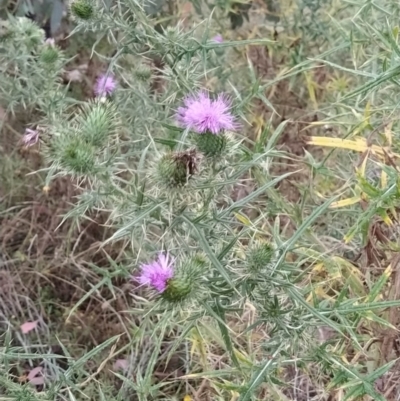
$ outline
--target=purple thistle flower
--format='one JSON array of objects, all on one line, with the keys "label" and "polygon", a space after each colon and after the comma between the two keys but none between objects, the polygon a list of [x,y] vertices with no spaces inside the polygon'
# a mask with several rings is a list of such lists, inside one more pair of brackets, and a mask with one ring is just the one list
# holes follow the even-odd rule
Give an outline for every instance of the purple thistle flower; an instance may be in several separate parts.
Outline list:
[{"label": "purple thistle flower", "polygon": [[221,34],[217,34],[216,36],[212,38],[212,41],[218,43],[223,43],[224,41],[224,40]]},{"label": "purple thistle flower", "polygon": [[170,259],[169,253],[164,254],[160,253],[157,259],[148,264],[141,264],[141,273],[138,279],[139,283],[143,285],[149,285],[155,288],[159,293],[163,292],[166,288],[168,280],[172,278],[174,273],[173,271],[174,267],[174,259]]},{"label": "purple thistle flower", "polygon": [[39,132],[36,130],[34,130],[27,128],[23,137],[22,140],[25,146],[29,147],[34,145],[38,142],[39,138]]},{"label": "purple thistle flower", "polygon": [[112,74],[104,74],[100,75],[96,82],[94,90],[95,95],[101,97],[105,96],[110,95],[115,91],[117,84],[116,80]]},{"label": "purple thistle flower", "polygon": [[234,130],[237,126],[234,116],[230,113],[230,101],[222,94],[218,95],[217,99],[212,100],[207,93],[201,92],[196,95],[188,97],[184,102],[184,107],[179,107],[177,114],[177,120],[184,128],[192,130],[200,134],[210,132],[214,134],[218,134],[223,130]]}]

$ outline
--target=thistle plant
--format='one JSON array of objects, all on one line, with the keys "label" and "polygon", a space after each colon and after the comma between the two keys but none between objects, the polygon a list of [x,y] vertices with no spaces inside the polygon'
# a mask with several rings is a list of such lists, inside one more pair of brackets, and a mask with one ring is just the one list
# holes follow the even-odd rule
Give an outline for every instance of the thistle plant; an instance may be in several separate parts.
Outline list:
[{"label": "thistle plant", "polygon": [[29,110],[36,109],[45,115],[47,122],[53,118],[58,118],[67,105],[64,99],[67,89],[61,83],[61,78],[66,60],[63,53],[52,40],[45,40],[45,33],[37,24],[25,17],[11,17],[3,24],[1,32],[1,46],[3,50],[0,55],[0,81],[1,105],[13,115],[22,109]]},{"label": "thistle plant", "polygon": [[247,250],[246,261],[249,271],[253,273],[260,273],[274,262],[274,254],[275,252],[273,247],[268,243],[260,243],[254,245]]},{"label": "thistle plant", "polygon": [[[169,26],[156,25],[140,1],[105,2],[94,0],[71,0],[68,11],[76,26],[70,37],[94,41],[91,51],[103,63],[102,74],[96,74],[86,96],[71,94],[60,78],[75,54],[70,57],[51,40],[46,40],[39,26],[25,18],[10,18],[2,28],[0,42],[6,51],[0,51],[0,100],[9,113],[28,113],[30,120],[23,129],[22,142],[27,148],[37,143],[44,162],[38,174],[48,189],[62,175],[72,182],[77,195],[63,221],[79,224],[100,215],[109,231],[98,246],[106,255],[103,261],[88,263],[88,282],[66,319],[79,314],[88,297],[108,297],[100,309],[114,311],[114,303],[129,292],[128,307],[116,315],[125,336],[110,337],[79,358],[68,357],[68,368],[59,368],[52,384],[43,384],[49,400],[59,392],[71,399],[89,384],[96,387],[96,399],[124,399],[132,393],[142,401],[164,397],[164,385],[152,376],[169,334],[175,339],[168,352],[185,349],[185,378],[213,378],[213,390],[221,400],[233,398],[245,401],[280,396],[274,386],[283,386],[288,367],[326,378],[327,387],[339,388],[344,382],[346,388],[380,399],[372,384],[376,373],[366,376],[364,366],[352,366],[341,355],[349,347],[360,356],[370,343],[356,331],[371,321],[386,325],[383,309],[399,305],[398,301],[377,301],[385,278],[369,283],[372,292],[367,292],[352,261],[346,260],[319,231],[330,218],[336,222],[337,195],[313,193],[314,176],[329,176],[326,166],[308,153],[303,158],[282,150],[278,143],[292,122],[282,119],[266,94],[274,95],[274,86],[285,80],[297,84],[313,70],[315,59],[302,61],[272,80],[257,76],[250,60],[246,59],[239,74],[225,67],[241,45],[282,46],[269,38],[231,42],[209,34],[214,27],[213,14],[207,21],[190,26],[168,19]],[[394,162],[384,167],[386,188],[377,188],[361,178],[365,166],[361,160],[356,190],[368,195],[368,211],[361,214],[350,239],[359,234],[358,228],[378,213],[385,222],[395,216],[399,195]],[[105,394],[109,387],[92,384],[102,368],[88,375],[91,358],[98,358],[103,368],[115,351],[139,354],[147,340],[153,348],[125,376],[115,374],[122,385]],[[385,82],[392,92],[397,70],[394,61],[388,76],[383,67],[377,78],[372,71],[354,74],[374,80],[334,103],[348,117],[349,110],[361,111],[360,98],[355,106],[350,102],[361,94],[373,98],[370,89],[379,82]],[[302,191],[297,202],[289,202],[278,187],[292,178],[293,172],[275,173],[284,160],[300,164],[301,171],[310,169],[308,186],[295,182]],[[393,153],[357,141],[353,142],[332,141],[392,161]],[[336,345],[314,343],[313,336],[322,325],[334,333]],[[0,366],[0,382],[14,398],[15,383],[11,379],[11,369]],[[55,364],[51,351],[43,352],[43,363],[49,372]],[[13,362],[20,357],[7,338],[5,352]],[[251,110],[261,105],[270,122],[252,116]],[[329,289],[314,279],[322,270],[329,276]],[[209,364],[216,361],[204,351],[213,346],[222,367]],[[315,84],[307,85],[310,102],[316,101]],[[334,28],[340,53],[343,49],[342,33]],[[220,50],[221,66],[210,68],[215,61],[215,49]],[[322,367],[317,375],[307,369],[307,362]],[[333,69],[330,51],[320,59]],[[328,142],[311,136],[306,145]],[[298,50],[288,46],[291,58],[299,55]],[[382,98],[378,111],[384,115],[385,103]],[[332,109],[326,119],[337,118]],[[235,143],[235,151],[229,152],[231,143]],[[102,353],[111,346],[109,356]],[[380,375],[386,366],[376,369]],[[348,65],[338,70],[348,72]]]}]

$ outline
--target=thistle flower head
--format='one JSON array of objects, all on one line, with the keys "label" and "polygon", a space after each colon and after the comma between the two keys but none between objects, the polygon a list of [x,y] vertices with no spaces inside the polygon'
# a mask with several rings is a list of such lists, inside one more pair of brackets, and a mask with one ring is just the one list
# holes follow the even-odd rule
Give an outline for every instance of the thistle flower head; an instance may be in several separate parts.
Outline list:
[{"label": "thistle flower head", "polygon": [[218,43],[223,43],[224,41],[224,40],[221,34],[217,34],[216,36],[212,38],[212,41]]},{"label": "thistle flower head", "polygon": [[45,45],[42,49],[42,51],[40,55],[40,60],[46,64],[53,64],[59,57],[59,49],[56,47],[54,39],[50,38],[45,41]]},{"label": "thistle flower head", "polygon": [[76,176],[83,176],[97,173],[98,167],[96,164],[96,148],[79,136],[77,135],[62,135],[56,137],[53,139],[49,148],[49,155],[53,161],[57,161],[60,168],[66,173]]},{"label": "thistle flower head", "polygon": [[88,20],[92,18],[94,13],[94,7],[91,1],[89,0],[74,0],[71,4],[70,6],[71,12],[76,18],[84,20]]},{"label": "thistle flower head", "polygon": [[102,99],[96,99],[95,101],[86,103],[82,108],[79,113],[76,114],[76,121],[78,125],[80,133],[80,137],[89,143],[97,147],[102,148],[108,139],[116,132],[118,125],[118,113],[115,105],[111,102],[102,102]]},{"label": "thistle flower head", "polygon": [[196,298],[202,291],[201,277],[204,274],[206,263],[202,256],[200,255],[188,259],[184,259],[174,275],[167,283],[165,290],[162,294],[162,300],[175,304],[184,302],[190,299]]},{"label": "thistle flower head", "polygon": [[247,257],[247,266],[250,271],[255,273],[259,272],[270,264],[273,259],[274,255],[274,249],[271,244],[267,243],[259,243],[250,249],[249,249]]},{"label": "thistle flower head", "polygon": [[166,288],[162,295],[163,300],[173,303],[180,302],[186,299],[190,295],[193,290],[193,281],[191,278],[184,275],[182,275],[179,277],[170,279]]},{"label": "thistle flower head", "polygon": [[114,76],[111,74],[103,74],[98,77],[98,78],[95,85],[94,91],[95,95],[99,97],[103,97],[109,95],[111,95],[115,90],[117,86],[117,83]]},{"label": "thistle flower head", "polygon": [[39,138],[39,132],[36,130],[34,130],[27,128],[23,137],[22,140],[25,146],[29,147],[34,145],[38,142]]},{"label": "thistle flower head", "polygon": [[142,81],[146,81],[150,79],[152,74],[150,67],[144,64],[140,64],[142,65],[137,66],[135,70],[134,71],[135,76],[140,80]]},{"label": "thistle flower head", "polygon": [[224,152],[227,146],[228,141],[225,134],[215,135],[211,133],[207,132],[201,135],[196,135],[195,142],[198,150],[206,156],[211,157],[216,157],[221,156]]},{"label": "thistle flower head", "polygon": [[154,288],[161,293],[166,289],[168,281],[173,277],[174,273],[174,260],[169,257],[171,256],[167,253],[160,253],[157,259],[148,264],[141,264],[141,273],[138,279],[139,283],[143,285],[148,285]]},{"label": "thistle flower head", "polygon": [[226,97],[221,93],[216,99],[211,99],[208,94],[204,92],[201,92],[196,95],[188,97],[184,102],[184,106],[179,108],[177,114],[177,120],[184,128],[192,130],[200,134],[210,132],[213,134],[218,134],[225,130],[233,130],[237,127],[235,119],[230,110],[230,103]]}]

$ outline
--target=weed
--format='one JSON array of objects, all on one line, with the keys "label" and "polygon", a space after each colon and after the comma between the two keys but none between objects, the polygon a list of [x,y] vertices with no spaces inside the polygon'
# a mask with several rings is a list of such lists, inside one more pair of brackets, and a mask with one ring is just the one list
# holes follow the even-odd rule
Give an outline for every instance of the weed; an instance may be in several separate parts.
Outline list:
[{"label": "weed", "polygon": [[[48,40],[38,25],[26,17],[7,16],[0,28],[0,80],[2,127],[1,200],[0,256],[2,295],[0,302],[0,392],[10,399],[28,399],[177,400],[336,399],[397,399],[397,309],[400,305],[397,244],[399,199],[397,117],[399,6],[395,0],[341,4],[335,1],[268,1],[266,5],[229,2],[159,2],[72,0],[68,9],[68,46],[59,38]],[[89,55],[91,72],[84,78],[75,63]],[[81,55],[75,53],[79,43],[90,43]],[[39,159],[31,168],[23,156]],[[74,85],[70,76],[80,74]]]}]

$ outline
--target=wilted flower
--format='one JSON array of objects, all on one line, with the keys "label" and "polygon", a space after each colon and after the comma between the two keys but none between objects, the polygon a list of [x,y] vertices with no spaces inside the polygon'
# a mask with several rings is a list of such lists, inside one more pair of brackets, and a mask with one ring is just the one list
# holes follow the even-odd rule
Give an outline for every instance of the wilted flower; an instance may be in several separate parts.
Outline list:
[{"label": "wilted flower", "polygon": [[224,40],[221,34],[217,34],[216,36],[212,38],[212,41],[218,43],[223,43]]},{"label": "wilted flower", "polygon": [[25,146],[32,146],[36,144],[38,142],[39,138],[39,132],[36,130],[34,130],[27,128],[23,137],[22,140]]},{"label": "wilted flower", "polygon": [[163,292],[166,288],[168,280],[172,278],[174,274],[174,260],[169,258],[171,257],[167,252],[166,254],[160,253],[157,259],[150,263],[141,265],[141,273],[138,279],[141,285],[149,285],[155,288],[159,293]]},{"label": "wilted flower", "polygon": [[200,134],[210,132],[213,134],[218,134],[224,130],[234,130],[236,127],[235,119],[230,110],[230,103],[223,94],[218,95],[217,99],[214,100],[210,98],[208,94],[204,92],[201,92],[196,95],[188,97],[184,102],[184,107],[179,107],[177,114],[178,121],[184,128],[192,130]]},{"label": "wilted flower", "polygon": [[103,97],[109,95],[110,95],[115,91],[117,84],[116,80],[112,74],[103,74],[101,75],[100,75],[96,82],[96,84],[94,90],[96,96]]},{"label": "wilted flower", "polygon": [[186,151],[169,153],[165,154],[160,160],[157,166],[157,171],[160,182],[168,187],[179,187],[186,184],[191,177],[196,173],[199,161],[199,156],[194,148]]}]

